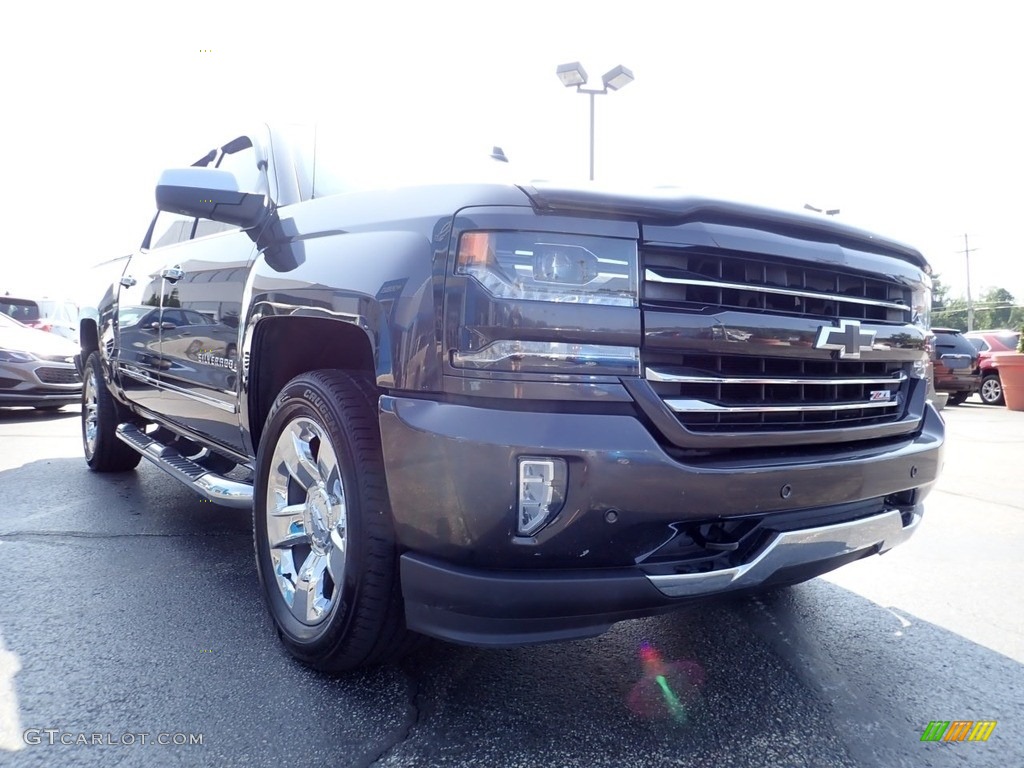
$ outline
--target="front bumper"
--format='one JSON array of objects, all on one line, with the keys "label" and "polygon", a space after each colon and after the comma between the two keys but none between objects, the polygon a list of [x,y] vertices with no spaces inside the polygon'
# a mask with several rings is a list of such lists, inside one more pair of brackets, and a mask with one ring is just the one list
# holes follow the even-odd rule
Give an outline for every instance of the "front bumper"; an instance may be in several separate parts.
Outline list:
[{"label": "front bumper", "polygon": [[30,362],[5,362],[0,365],[0,406],[55,406],[76,404],[80,402],[82,388],[81,377],[70,363],[42,360],[35,360]]},{"label": "front bumper", "polygon": [[401,577],[406,607],[406,621],[410,629],[450,641],[482,646],[507,646],[577,639],[599,635],[618,621],[671,611],[693,598],[756,590],[810,578],[869,555],[882,553],[913,535],[921,519],[920,508],[909,513],[892,510],[861,520],[777,534],[759,556],[743,566],[708,573],[649,575],[636,568],[528,572],[461,569],[409,553],[401,557]]},{"label": "front bumper", "polygon": [[9,407],[17,406],[32,407],[54,407],[66,405],[75,405],[80,403],[81,399],[80,392],[73,395],[59,394],[37,393],[6,393],[0,394],[0,406]]},{"label": "front bumper", "polygon": [[[402,581],[409,627],[428,634],[473,644],[515,644],[597,635],[616,621],[669,610],[692,598],[808,578],[902,542],[916,528],[922,501],[936,480],[942,460],[943,426],[935,409],[926,406],[919,432],[899,438],[828,446],[724,452],[692,457],[665,449],[638,417],[622,411],[617,415],[504,410],[417,399],[382,396],[380,422],[390,498],[402,557]],[[517,466],[521,456],[561,457],[569,467],[565,504],[554,519],[529,538],[516,534]],[[737,539],[736,551],[695,558],[693,551],[705,524]]]}]

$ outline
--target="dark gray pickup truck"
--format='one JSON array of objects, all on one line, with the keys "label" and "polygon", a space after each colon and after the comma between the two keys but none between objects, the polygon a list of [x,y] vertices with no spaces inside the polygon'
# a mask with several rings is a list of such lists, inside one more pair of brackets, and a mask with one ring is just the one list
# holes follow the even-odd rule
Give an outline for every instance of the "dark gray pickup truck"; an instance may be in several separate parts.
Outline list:
[{"label": "dark gray pickup truck", "polygon": [[668,611],[696,598],[794,583],[894,546],[913,534],[942,462],[943,424],[926,399],[929,288],[928,265],[916,250],[828,220],[657,191],[642,196],[543,183],[472,182],[380,187],[347,179],[345,162],[328,163],[323,132],[265,126],[208,152],[191,167],[166,171],[156,187],[157,214],[116,284],[81,323],[84,451],[89,466],[99,472],[131,470],[143,456],[215,503],[253,509],[257,570],[269,610],[290,653],[321,670],[337,671],[396,658],[421,634],[469,644],[504,646],[593,636],[620,620]]}]

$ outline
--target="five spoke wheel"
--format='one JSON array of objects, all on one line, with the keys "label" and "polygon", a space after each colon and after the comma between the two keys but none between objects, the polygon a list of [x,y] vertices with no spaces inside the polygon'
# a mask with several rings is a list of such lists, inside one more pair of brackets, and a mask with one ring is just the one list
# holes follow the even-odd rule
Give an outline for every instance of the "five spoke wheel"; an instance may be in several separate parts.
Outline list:
[{"label": "five spoke wheel", "polygon": [[285,602],[298,620],[311,625],[322,621],[330,609],[345,569],[348,527],[345,489],[334,448],[321,427],[309,418],[301,417],[290,421],[278,437],[270,463],[270,474],[267,489],[267,532],[275,580]]},{"label": "five spoke wheel", "polygon": [[388,498],[378,422],[376,389],[367,379],[337,370],[323,370],[299,375],[284,386],[268,416],[257,455],[253,509],[257,567],[265,600],[283,643],[296,659],[322,670],[336,672],[395,659],[414,645],[416,636],[406,630],[399,581],[397,548]]}]

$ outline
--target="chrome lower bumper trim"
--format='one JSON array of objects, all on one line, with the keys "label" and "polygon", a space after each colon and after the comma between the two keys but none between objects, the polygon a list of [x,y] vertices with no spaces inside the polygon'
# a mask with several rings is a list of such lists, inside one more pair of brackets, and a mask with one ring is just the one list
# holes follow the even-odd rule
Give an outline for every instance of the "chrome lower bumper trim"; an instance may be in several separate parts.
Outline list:
[{"label": "chrome lower bumper trim", "polygon": [[892,510],[871,517],[849,522],[803,530],[779,533],[764,550],[751,562],[732,568],[712,572],[647,576],[654,586],[668,597],[686,597],[756,587],[784,568],[812,564],[859,551],[874,549],[876,553],[882,553],[910,537],[916,529],[921,519],[921,514],[915,511],[909,525],[903,526],[901,511]]}]

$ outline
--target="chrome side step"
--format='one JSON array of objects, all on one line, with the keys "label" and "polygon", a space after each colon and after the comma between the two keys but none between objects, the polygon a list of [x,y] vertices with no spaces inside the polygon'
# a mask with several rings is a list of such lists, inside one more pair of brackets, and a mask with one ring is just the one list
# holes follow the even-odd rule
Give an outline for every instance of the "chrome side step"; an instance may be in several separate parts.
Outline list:
[{"label": "chrome side step", "polygon": [[225,506],[237,508],[252,508],[253,487],[249,484],[229,479],[216,474],[183,456],[176,450],[153,439],[133,424],[125,423],[118,426],[116,433],[118,438],[130,446],[155,465],[211,501]]}]

